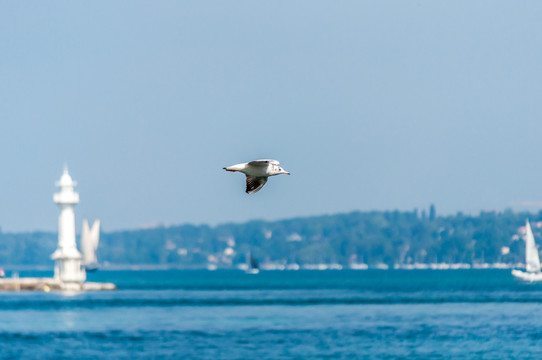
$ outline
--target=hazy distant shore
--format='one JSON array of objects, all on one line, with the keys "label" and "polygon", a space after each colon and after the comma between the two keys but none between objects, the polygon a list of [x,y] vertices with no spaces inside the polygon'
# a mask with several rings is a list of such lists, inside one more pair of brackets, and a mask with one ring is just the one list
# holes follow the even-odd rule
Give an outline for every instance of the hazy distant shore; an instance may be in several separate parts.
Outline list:
[{"label": "hazy distant shore", "polygon": [[[428,211],[373,211],[295,218],[277,221],[251,221],[240,224],[225,224],[214,226],[188,224],[141,230],[101,232],[97,253],[98,259],[105,269],[229,269],[245,266],[249,252],[258,262],[262,269],[289,270],[305,269],[309,270],[390,268],[413,269],[511,268],[520,267],[525,258],[525,219],[530,218],[535,239],[542,238],[542,214],[516,213],[509,210],[502,212],[482,212],[476,216],[469,216],[459,213],[452,216],[437,216],[434,206]],[[57,247],[58,235],[54,233],[36,232],[16,234],[0,232],[0,267],[21,269],[41,267],[52,269],[51,255]]]},{"label": "hazy distant shore", "polygon": [[[364,264],[357,264],[350,266],[344,266],[337,264],[306,264],[301,266],[294,264],[287,265],[263,264],[260,269],[264,271],[296,271],[300,270],[309,271],[333,271],[352,270],[356,271],[371,270],[461,270],[472,269],[476,270],[481,269],[512,269],[516,268],[520,269],[525,268],[525,264],[486,263],[476,264],[469,264],[459,263],[455,264],[439,263],[432,263],[428,264],[407,264],[390,266],[385,264],[380,264],[371,266]],[[101,271],[153,271],[176,270],[206,270],[210,271],[221,270],[234,270],[245,271],[246,267],[242,265],[235,267],[219,267],[197,266],[185,267],[169,265],[141,264],[137,265],[133,264],[110,264],[99,267]],[[2,268],[6,271],[28,271],[53,272],[53,266],[37,265],[9,265]]]}]

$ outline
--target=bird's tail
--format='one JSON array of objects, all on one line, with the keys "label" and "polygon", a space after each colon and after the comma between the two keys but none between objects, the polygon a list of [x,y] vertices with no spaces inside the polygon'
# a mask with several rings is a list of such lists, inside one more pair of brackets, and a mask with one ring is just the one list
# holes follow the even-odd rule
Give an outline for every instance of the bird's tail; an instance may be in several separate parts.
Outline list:
[{"label": "bird's tail", "polygon": [[242,166],[245,164],[236,164],[238,165],[234,165],[222,168],[225,169],[223,170],[234,172],[243,170],[244,167]]}]

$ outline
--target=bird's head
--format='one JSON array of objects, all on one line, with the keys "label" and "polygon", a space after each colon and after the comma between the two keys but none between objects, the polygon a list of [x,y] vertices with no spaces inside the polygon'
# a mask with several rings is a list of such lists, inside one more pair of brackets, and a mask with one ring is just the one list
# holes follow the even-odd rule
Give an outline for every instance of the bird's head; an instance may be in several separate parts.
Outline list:
[{"label": "bird's head", "polygon": [[290,172],[286,171],[281,167],[279,165],[278,169],[278,173],[281,174],[285,174],[290,175]]}]

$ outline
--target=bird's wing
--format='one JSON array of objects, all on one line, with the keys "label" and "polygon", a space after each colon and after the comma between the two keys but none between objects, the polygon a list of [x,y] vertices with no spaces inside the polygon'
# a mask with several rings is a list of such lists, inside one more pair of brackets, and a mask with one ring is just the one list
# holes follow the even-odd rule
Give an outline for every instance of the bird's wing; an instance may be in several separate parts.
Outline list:
[{"label": "bird's wing", "polygon": [[266,177],[259,177],[246,175],[246,193],[251,194],[255,193],[261,189],[265,184],[266,183],[268,178]]},{"label": "bird's wing", "polygon": [[248,163],[249,165],[256,166],[266,166],[270,164],[277,165],[279,165],[279,161],[271,159],[260,159],[258,160],[252,161]]}]

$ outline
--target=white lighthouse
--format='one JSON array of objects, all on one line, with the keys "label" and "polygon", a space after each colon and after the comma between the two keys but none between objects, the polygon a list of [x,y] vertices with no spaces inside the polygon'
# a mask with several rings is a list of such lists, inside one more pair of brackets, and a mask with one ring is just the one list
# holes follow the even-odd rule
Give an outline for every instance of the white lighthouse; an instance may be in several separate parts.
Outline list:
[{"label": "white lighthouse", "polygon": [[60,179],[56,184],[60,188],[59,192],[54,194],[53,200],[59,206],[60,210],[58,232],[58,248],[51,256],[55,261],[55,268],[54,273],[55,279],[65,283],[80,283],[85,281],[86,277],[85,271],[81,265],[81,255],[76,246],[74,206],[79,203],[79,194],[73,190],[76,184],[69,174],[66,166]]}]

